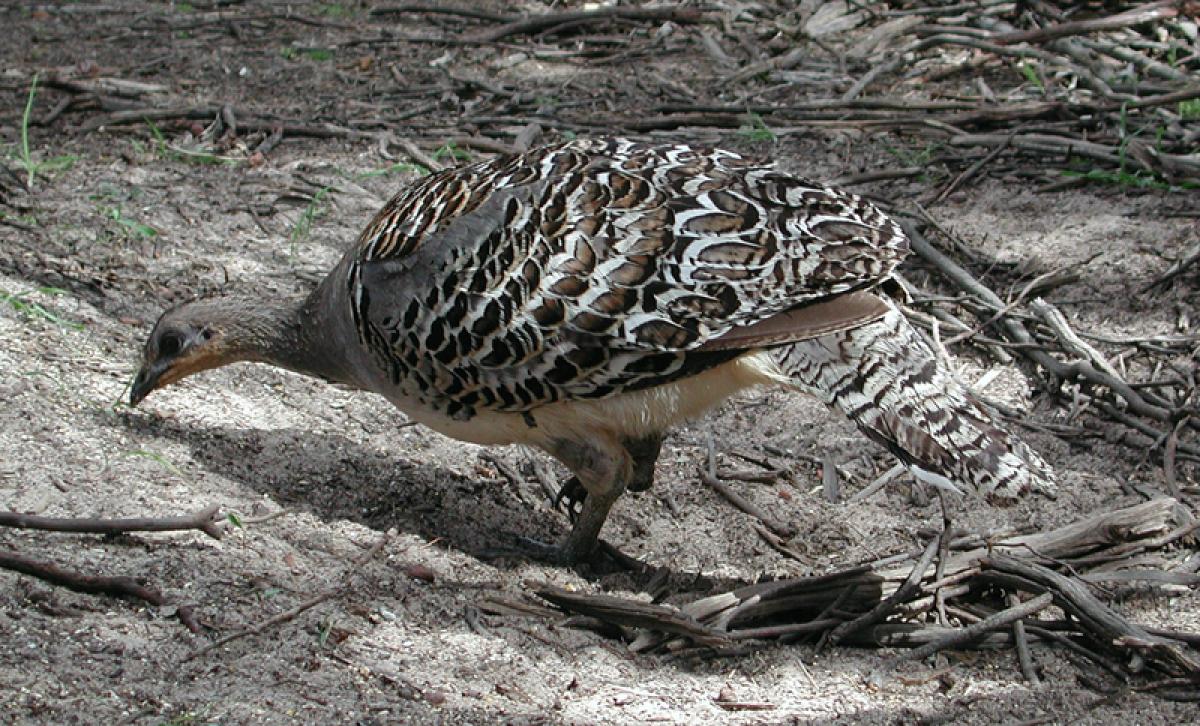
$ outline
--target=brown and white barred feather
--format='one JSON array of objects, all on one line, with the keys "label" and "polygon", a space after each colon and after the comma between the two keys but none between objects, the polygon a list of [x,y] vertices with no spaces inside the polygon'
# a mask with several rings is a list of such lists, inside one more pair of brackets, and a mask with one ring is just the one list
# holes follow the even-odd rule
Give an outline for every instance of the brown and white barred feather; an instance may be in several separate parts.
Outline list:
[{"label": "brown and white barred feather", "polygon": [[894,307],[862,320],[858,327],[763,352],[748,331],[758,324],[770,324],[806,305],[852,306],[850,293],[871,289],[887,279],[909,250],[899,226],[861,198],[726,151],[602,139],[574,141],[432,174],[394,197],[364,231],[342,279],[355,330],[381,383],[373,387],[401,405],[461,423],[458,436],[491,414],[543,412],[575,402],[653,400],[633,393],[697,382],[706,370],[720,376],[751,359],[764,375],[748,383],[786,382],[807,390],[850,416],[867,435],[889,448],[921,477],[968,484],[982,493],[1011,497],[1030,487],[1052,488],[1053,474],[1035,454],[999,428],[969,393],[939,366],[935,354]]},{"label": "brown and white barred feather", "polygon": [[691,376],[732,359],[744,351],[702,349],[707,342],[797,306],[880,283],[908,252],[907,240],[895,222],[859,198],[726,151],[643,144],[621,139],[574,141],[433,174],[391,200],[360,237],[358,259],[348,272],[348,292],[359,336],[402,394],[463,421],[481,410],[521,412],[563,400],[606,397]]},{"label": "brown and white barred feather", "polygon": [[939,486],[965,484],[981,495],[1010,499],[1032,488],[1050,496],[1057,490],[1052,470],[1033,450],[998,426],[976,398],[943,367],[929,344],[895,306],[881,319],[850,330],[774,349],[772,353],[783,373],[799,387],[846,414],[866,435],[892,451],[917,477]]}]

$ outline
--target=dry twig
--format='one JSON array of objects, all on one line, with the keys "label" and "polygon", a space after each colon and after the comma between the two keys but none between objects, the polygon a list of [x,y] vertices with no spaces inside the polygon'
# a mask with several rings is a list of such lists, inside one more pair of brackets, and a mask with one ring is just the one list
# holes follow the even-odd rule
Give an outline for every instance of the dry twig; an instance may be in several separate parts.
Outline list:
[{"label": "dry twig", "polygon": [[379,537],[377,541],[348,567],[343,577],[342,582],[338,585],[300,603],[290,609],[243,629],[225,636],[189,654],[184,660],[191,660],[243,637],[261,633],[268,628],[291,620],[307,610],[326,601],[342,595],[349,587],[352,579],[365,564],[375,556],[397,532],[393,529]]},{"label": "dry twig", "polygon": [[221,539],[223,531],[215,518],[220,506],[214,504],[204,508],[191,515],[161,518],[98,519],[94,518],[53,518],[14,512],[0,512],[0,526],[26,529],[78,533],[92,533],[110,535],[136,531],[148,531],[153,532],[199,530],[213,539]]},{"label": "dry twig", "polygon": [[[136,598],[155,606],[166,606],[170,604],[159,591],[145,584],[143,579],[125,576],[92,576],[66,570],[52,563],[27,557],[14,552],[0,552],[0,567],[32,576],[77,592]],[[176,617],[193,633],[200,633],[202,629],[196,620],[190,605],[175,605]]]},{"label": "dry twig", "polygon": [[[1138,675],[1140,662],[1153,663],[1157,672],[1185,678],[1194,671],[1194,658],[1181,644],[1200,640],[1200,635],[1155,633],[1133,625],[1093,597],[1076,574],[1062,574],[1038,563],[1055,562],[1079,571],[1173,541],[1184,527],[1170,528],[1167,521],[1177,503],[1172,499],[1161,499],[1090,517],[1056,530],[999,541],[944,557],[943,573],[931,583],[925,574],[947,531],[928,545],[913,567],[890,566],[885,569],[863,566],[825,575],[753,584],[674,607],[611,596],[545,591],[539,593],[562,608],[619,626],[625,637],[636,637],[631,648],[638,651],[664,647],[675,650],[694,642],[727,653],[731,642],[819,635],[850,645],[916,648],[898,660],[917,659],[946,648],[1017,646],[1023,672],[1032,681],[1037,678],[1027,651],[1029,639],[1059,643],[1096,661],[1123,681]],[[968,622],[968,627],[944,627],[918,622],[930,609],[930,592],[945,592],[948,612]],[[989,614],[990,606],[978,605],[998,585],[1010,591],[1006,609]],[[1053,602],[1069,611],[1073,621],[1042,621],[1032,617]],[[1024,604],[1014,597],[1017,590],[1039,595]]]}]

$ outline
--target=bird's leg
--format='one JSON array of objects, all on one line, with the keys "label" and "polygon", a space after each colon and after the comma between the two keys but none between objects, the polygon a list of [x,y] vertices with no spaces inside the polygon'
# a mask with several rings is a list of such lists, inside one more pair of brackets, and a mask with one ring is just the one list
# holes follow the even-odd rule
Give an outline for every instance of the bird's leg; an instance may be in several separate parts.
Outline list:
[{"label": "bird's leg", "polygon": [[571,470],[587,493],[579,516],[575,519],[572,531],[558,547],[558,558],[570,564],[587,559],[595,550],[599,534],[612,506],[624,491],[629,481],[632,468],[630,456],[618,442],[598,438],[587,443],[561,439],[553,441],[548,450]]},{"label": "bird's leg", "polygon": [[664,437],[661,432],[637,439],[627,439],[623,442],[626,450],[632,460],[633,470],[628,486],[628,491],[639,492],[647,491],[654,482],[656,462],[659,456]]},{"label": "bird's leg", "polygon": [[[627,487],[628,491],[641,492],[648,490],[654,481],[656,463],[659,456],[664,437],[661,433],[635,439],[624,439],[622,443],[632,462],[632,472]],[[586,499],[588,492],[577,476],[573,476],[562,484],[553,500],[553,506],[556,510],[565,503],[564,511],[572,523],[576,521]]]}]

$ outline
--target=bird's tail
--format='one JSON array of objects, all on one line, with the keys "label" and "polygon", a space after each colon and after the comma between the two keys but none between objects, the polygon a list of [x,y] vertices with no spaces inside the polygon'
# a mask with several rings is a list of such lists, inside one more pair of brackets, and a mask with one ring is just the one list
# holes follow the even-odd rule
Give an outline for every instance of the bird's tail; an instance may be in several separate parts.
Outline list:
[{"label": "bird's tail", "polygon": [[773,349],[773,357],[791,383],[844,412],[868,436],[888,448],[919,478],[934,484],[964,485],[985,497],[1002,499],[1013,498],[1033,489],[1052,496],[1056,490],[1054,471],[1027,445],[999,426],[992,415],[940,362],[930,345],[893,305],[883,317],[867,325]]}]

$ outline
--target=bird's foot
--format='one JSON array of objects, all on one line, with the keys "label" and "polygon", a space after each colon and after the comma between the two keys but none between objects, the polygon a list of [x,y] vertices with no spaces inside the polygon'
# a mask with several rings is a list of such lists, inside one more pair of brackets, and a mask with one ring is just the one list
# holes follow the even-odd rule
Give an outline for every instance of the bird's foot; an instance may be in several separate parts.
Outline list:
[{"label": "bird's foot", "polygon": [[571,551],[563,545],[547,542],[526,536],[516,536],[511,543],[488,548],[477,555],[480,559],[488,560],[503,558],[513,558],[544,562],[548,564],[572,566],[581,560],[577,553]]},{"label": "bird's foot", "polygon": [[643,563],[621,552],[606,542],[598,542],[594,547],[587,549],[572,546],[570,540],[557,544],[545,542],[534,538],[517,536],[513,544],[490,548],[477,554],[480,559],[487,560],[505,558],[523,559],[579,569],[584,566],[592,573],[601,574],[641,568]]}]

